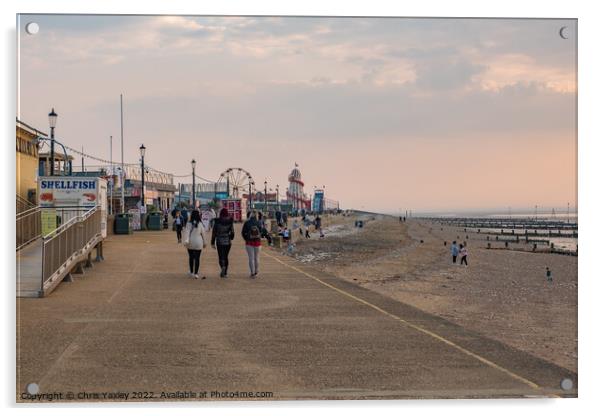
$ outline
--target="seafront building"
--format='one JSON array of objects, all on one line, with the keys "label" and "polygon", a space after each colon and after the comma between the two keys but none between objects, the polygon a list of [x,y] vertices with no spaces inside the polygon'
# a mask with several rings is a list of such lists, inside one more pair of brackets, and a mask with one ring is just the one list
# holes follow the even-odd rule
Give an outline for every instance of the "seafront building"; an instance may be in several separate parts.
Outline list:
[{"label": "seafront building", "polygon": [[27,201],[31,204],[37,204],[37,199],[36,195],[37,189],[38,151],[38,137],[47,137],[46,134],[36,129],[17,119],[16,124],[16,194],[19,199],[23,201]]}]

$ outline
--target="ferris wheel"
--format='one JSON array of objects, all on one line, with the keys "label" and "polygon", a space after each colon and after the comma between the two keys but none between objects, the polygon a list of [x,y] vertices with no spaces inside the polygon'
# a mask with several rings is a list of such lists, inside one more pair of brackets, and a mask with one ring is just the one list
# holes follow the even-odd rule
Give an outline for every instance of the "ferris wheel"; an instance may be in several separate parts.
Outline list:
[{"label": "ferris wheel", "polygon": [[255,183],[250,173],[244,169],[240,168],[229,168],[221,173],[217,183],[224,183],[228,193],[228,196],[234,198],[241,198],[245,192],[249,195],[253,193],[255,188]]}]

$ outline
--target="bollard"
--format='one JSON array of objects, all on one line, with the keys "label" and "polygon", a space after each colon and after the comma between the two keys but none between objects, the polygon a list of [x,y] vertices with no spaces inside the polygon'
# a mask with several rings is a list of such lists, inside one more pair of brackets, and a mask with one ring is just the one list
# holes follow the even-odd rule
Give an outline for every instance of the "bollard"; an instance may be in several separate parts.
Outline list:
[{"label": "bollard", "polygon": [[491,247],[491,243],[487,243],[487,248],[490,249]]},{"label": "bollard", "polygon": [[537,245],[535,242],[533,245],[533,249],[531,250],[536,251],[537,247]]},{"label": "bollard", "polygon": [[508,245],[508,241],[505,242],[505,247],[508,248],[509,244]]}]

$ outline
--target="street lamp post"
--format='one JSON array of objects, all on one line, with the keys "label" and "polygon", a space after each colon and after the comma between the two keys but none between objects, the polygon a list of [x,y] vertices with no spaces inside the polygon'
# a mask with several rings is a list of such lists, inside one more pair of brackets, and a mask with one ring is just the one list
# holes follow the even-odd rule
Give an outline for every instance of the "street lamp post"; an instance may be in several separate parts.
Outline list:
[{"label": "street lamp post", "polygon": [[268,180],[264,181],[264,212],[267,213],[267,181]]},{"label": "street lamp post", "polygon": [[194,210],[196,207],[196,190],[195,173],[196,163],[195,159],[192,159],[191,163],[192,171],[192,209]]},{"label": "street lamp post", "polygon": [[250,180],[248,186],[248,193],[249,209],[253,210],[252,209],[252,187],[253,183],[252,180]]},{"label": "street lamp post", "polygon": [[48,114],[50,130],[51,140],[51,146],[50,157],[51,161],[50,170],[50,176],[54,176],[54,171],[55,165],[54,161],[55,157],[55,140],[54,131],[58,115],[54,110],[54,108],[52,108],[51,112]]},{"label": "street lamp post", "polygon": [[279,190],[279,184],[277,184],[276,187],[276,195],[277,193],[276,198],[278,207],[278,211],[280,211],[280,207]]},{"label": "street lamp post", "polygon": [[142,197],[141,203],[141,207],[142,213],[145,213],[146,209],[145,192],[145,171],[144,162],[145,152],[146,148],[145,148],[144,144],[142,144],[139,149],[140,150],[141,160],[141,199]]},{"label": "street lamp post", "polygon": [[112,156],[112,136],[110,136],[110,176],[110,198],[109,211],[109,215],[113,215],[113,198],[114,178],[114,174]]}]

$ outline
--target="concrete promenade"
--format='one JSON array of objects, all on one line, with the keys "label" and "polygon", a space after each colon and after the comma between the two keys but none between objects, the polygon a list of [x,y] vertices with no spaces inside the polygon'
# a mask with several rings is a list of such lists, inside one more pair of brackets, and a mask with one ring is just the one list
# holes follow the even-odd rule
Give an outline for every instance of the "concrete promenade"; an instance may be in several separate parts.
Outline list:
[{"label": "concrete promenade", "polygon": [[30,402],[22,393],[28,383],[38,383],[41,393],[57,393],[57,400],[89,400],[125,400],[125,396],[93,396],[104,393],[128,393],[127,400],[167,400],[162,391],[178,398],[185,392],[194,392],[197,399],[211,399],[212,392],[230,392],[222,396],[240,400],[242,392],[258,393],[261,399],[313,399],[576,396],[576,388],[564,392],[560,387],[561,379],[570,377],[576,386],[576,375],[567,370],[370,291],[351,284],[264,247],[258,279],[249,279],[246,257],[238,226],[228,279],[220,279],[216,252],[208,246],[202,255],[201,273],[206,280],[191,280],[187,274],[187,255],[172,231],[138,232],[133,235],[112,235],[105,243],[105,262],[97,263],[70,283],[63,283],[45,299],[17,298],[17,401]]}]

